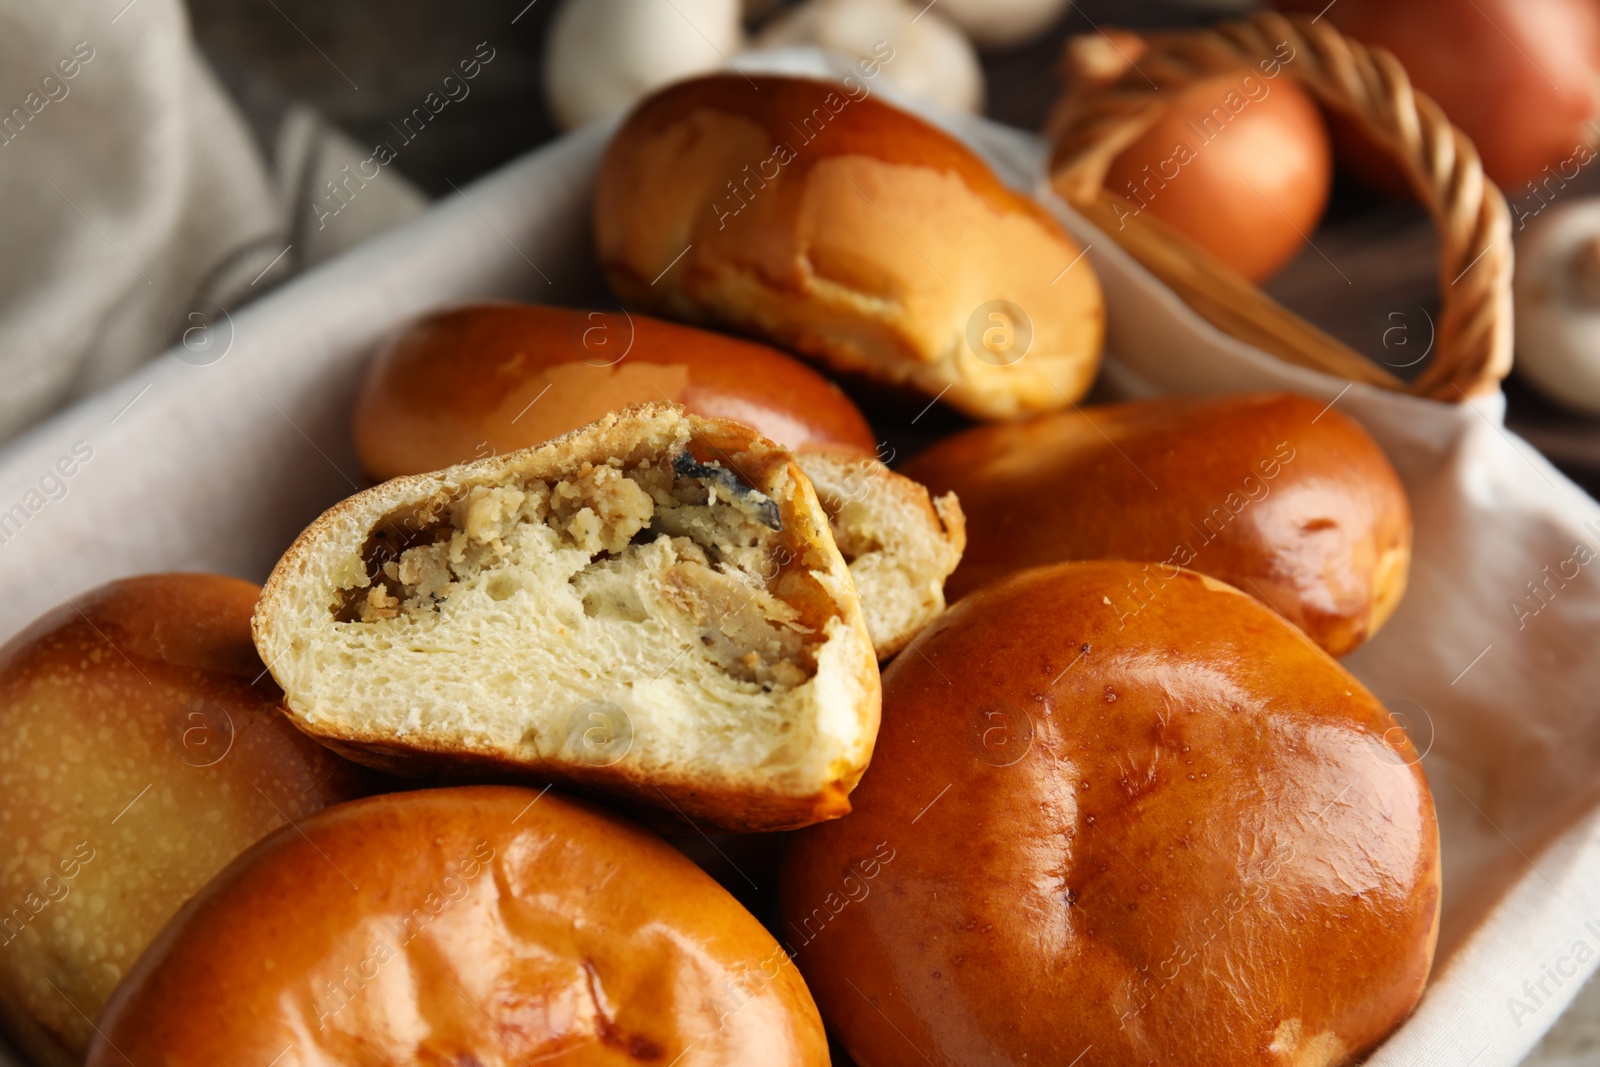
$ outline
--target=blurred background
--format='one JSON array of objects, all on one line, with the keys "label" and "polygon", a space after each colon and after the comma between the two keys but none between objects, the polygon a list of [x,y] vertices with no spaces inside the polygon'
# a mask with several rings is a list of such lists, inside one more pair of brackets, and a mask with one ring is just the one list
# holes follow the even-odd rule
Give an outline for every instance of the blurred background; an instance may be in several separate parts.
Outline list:
[{"label": "blurred background", "polygon": [[[484,40],[498,53],[472,87],[472,101],[397,158],[395,167],[428,196],[439,196],[562,132],[544,89],[544,67],[553,19],[564,0],[510,2],[463,0],[447,7],[421,0],[354,0],[336,5],[296,0],[190,0],[195,41],[242,108],[266,151],[270,150],[279,123],[292,104],[306,102],[361,143],[394,138],[389,123],[406,114]],[[1158,2],[1154,0],[1102,0],[1074,5],[1046,3],[1040,10],[1060,9],[1034,36],[1006,48],[973,53],[986,89],[982,112],[998,121],[1030,129],[1040,129],[1062,86],[1057,73],[1062,41],[1071,34],[1092,32],[1097,22],[1132,27],[1203,24],[1253,5]],[[756,2],[743,4],[745,24],[754,38],[801,3]],[[712,24],[711,10],[740,6],[675,0],[685,19]],[[663,42],[681,50],[716,50],[694,30],[686,30],[682,42]],[[918,22],[948,24],[937,1]],[[916,3],[909,8],[914,17],[924,6]]]}]

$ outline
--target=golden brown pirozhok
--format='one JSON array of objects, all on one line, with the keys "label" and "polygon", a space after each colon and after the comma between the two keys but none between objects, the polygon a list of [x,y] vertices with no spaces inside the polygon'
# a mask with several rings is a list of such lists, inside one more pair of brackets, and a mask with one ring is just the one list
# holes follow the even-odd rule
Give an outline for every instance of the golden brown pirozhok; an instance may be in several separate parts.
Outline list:
[{"label": "golden brown pirozhok", "polygon": [[369,791],[373,777],[300,734],[280,714],[281,695],[251,646],[250,618],[260,589],[251,582],[210,574],[161,574],[124,579],[79,595],[38,620],[0,650],[0,821],[7,845],[0,866],[0,1018],[6,1038],[40,1067],[80,1065],[99,1008],[139,953],[190,895],[262,835],[324,807]]},{"label": "golden brown pirozhok", "polygon": [[982,427],[943,440],[906,465],[906,473],[937,491],[956,491],[968,514],[969,547],[948,588],[955,597],[1020,568],[1071,559],[1125,559],[1147,564],[1131,577],[1123,599],[1131,605],[1153,596],[1180,566],[1212,575],[1266,601],[1333,655],[1345,655],[1375,633],[1391,615],[1404,592],[1411,554],[1412,518],[1403,485],[1382,451],[1358,424],[1322,403],[1289,394],[1252,394],[1209,398],[1172,398],[1083,409],[1014,425]]},{"label": "golden brown pirozhok", "polygon": [[1423,989],[1434,949],[1440,901],[1439,841],[1432,799],[1414,747],[1392,717],[1346,670],[1260,602],[1205,576],[1184,571],[1131,613],[1124,583],[1140,571],[1133,563],[1081,562],[1027,570],[959,601],[885,671],[884,722],[877,753],[847,818],[790,836],[784,860],[781,928],[827,1020],[862,1067],[996,1063],[1069,1064],[1091,1046],[1093,1063],[1194,1067],[1341,1067],[1368,1051],[1406,1017]]},{"label": "golden brown pirozhok", "polygon": [[359,393],[351,426],[363,469],[378,480],[424,472],[545,442],[626,406],[656,402],[679,403],[691,414],[737,421],[798,454],[820,452],[869,457],[876,455],[876,440],[864,416],[842,390],[803,362],[768,346],[638,313],[503,302],[470,304],[434,312],[410,322],[371,359]]},{"label": "golden brown pirozhok", "polygon": [[471,787],[392,794],[333,808],[263,841],[216,879],[166,928],[107,1005],[89,1067],[168,1064],[517,1065],[576,1063],[630,1067],[827,1067],[826,1041],[811,997],[788,957],[756,920],[692,863],[656,837],[596,808],[549,793],[507,787]]},{"label": "golden brown pirozhok", "polygon": [[726,324],[816,358],[829,366],[918,390],[980,417],[1005,419],[1062,408],[1087,393],[1099,361],[1105,315],[1099,284],[1081,249],[1042,207],[1006,186],[980,157],[955,137],[870,95],[866,87],[782,76],[726,74],[678,82],[640,103],[613,138],[597,178],[593,215],[600,260],[614,291],[629,306],[686,319]]}]

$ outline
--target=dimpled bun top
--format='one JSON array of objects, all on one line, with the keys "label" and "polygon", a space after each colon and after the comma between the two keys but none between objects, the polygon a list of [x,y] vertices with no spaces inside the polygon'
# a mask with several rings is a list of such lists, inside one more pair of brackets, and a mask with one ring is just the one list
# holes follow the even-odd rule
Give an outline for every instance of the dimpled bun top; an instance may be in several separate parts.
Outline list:
[{"label": "dimpled bun top", "polygon": [[1414,746],[1387,711],[1343,668],[1261,603],[1209,577],[1180,571],[1134,611],[1125,583],[1140,567],[1124,562],[1081,562],[1026,570],[959,601],[886,670],[882,736],[849,818],[796,833],[787,841],[782,882],[782,929],[826,1019],[861,1067],[1090,1063],[1174,1067],[1339,1067],[1361,1057],[1405,1018],[1421,994],[1432,960],[1440,903],[1438,832],[1431,795]]},{"label": "dimpled bun top", "polygon": [[1077,245],[1039,205],[1004,185],[978,154],[926,121],[877,100],[868,81],[836,83],[780,76],[726,74],[680,82],[643,101],[622,125],[601,164],[593,215],[601,263],[617,296],[630,305],[677,317],[728,324],[844,370],[915,388],[979,417],[1003,419],[1064,407],[1087,392],[1099,362],[1104,316],[1099,284]]},{"label": "dimpled bun top", "polygon": [[813,1001],[788,957],[756,920],[708,876],[659,839],[610,814],[555,794],[508,787],[467,787],[385,795],[334,808],[268,838],[232,865],[187,906],[140,959],[106,1007],[88,1065],[340,1064],[349,1067],[588,1064],[604,1067],[827,1067],[826,1043]]}]

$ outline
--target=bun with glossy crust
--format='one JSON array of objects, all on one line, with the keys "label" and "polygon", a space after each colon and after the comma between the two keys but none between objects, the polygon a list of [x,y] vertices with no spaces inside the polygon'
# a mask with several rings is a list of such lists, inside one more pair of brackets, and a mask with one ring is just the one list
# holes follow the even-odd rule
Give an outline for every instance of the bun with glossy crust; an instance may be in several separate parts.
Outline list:
[{"label": "bun with glossy crust", "polygon": [[678,402],[691,414],[735,420],[794,452],[827,452],[871,457],[877,444],[864,417],[842,390],[799,361],[766,346],[637,314],[510,303],[467,305],[427,315],[408,325],[369,365],[356,404],[352,432],[364,470],[378,479],[421,473],[542,443],[622,408],[641,403]]},{"label": "bun with glossy crust", "polygon": [[1077,246],[1047,211],[1005,185],[976,153],[943,131],[872,96],[865,82],[836,83],[770,75],[719,74],[677,83],[643,101],[621,126],[601,164],[593,213],[600,261],[617,296],[634,307],[692,320],[721,323],[788,347],[836,368],[919,390],[982,418],[1005,419],[1063,407],[1086,393],[1098,366],[1104,318],[1100,286]]},{"label": "bun with glossy crust", "polygon": [[923,487],[878,463],[871,428],[845,394],[809,367],[769,347],[640,315],[503,303],[469,306],[426,316],[404,330],[369,366],[356,406],[353,428],[358,451],[367,472],[381,479],[420,473],[540,443],[635,402],[679,401],[690,414],[736,420],[796,453],[796,462],[816,486],[833,535],[861,596],[868,627],[880,660],[894,654],[944,608],[943,583],[959,561],[964,540],[962,511],[953,493],[933,501]]},{"label": "bun with glossy crust", "polygon": [[631,407],[536,448],[384,483],[335,505],[303,533],[274,569],[254,618],[257,645],[279,682],[296,725],[353,758],[402,773],[513,774],[611,792],[729,830],[781,829],[839,816],[870,757],[879,711],[879,671],[857,594],[812,487],[787,452],[738,423],[687,415],[674,405]]},{"label": "bun with glossy crust", "polygon": [[615,816],[551,793],[504,787],[470,787],[385,795],[328,810],[264,841],[217,878],[162,932],[109,1002],[87,1062],[92,1066],[139,1064],[517,1065],[552,1062],[606,1065],[827,1067],[826,1044],[813,1002],[788,957],[756,920],[699,869],[660,840]]},{"label": "bun with glossy crust", "polygon": [[1137,597],[1178,566],[1215,576],[1266,601],[1333,655],[1345,655],[1376,633],[1397,606],[1406,585],[1412,546],[1412,518],[1403,486],[1383,452],[1358,424],[1323,403],[1290,394],[1252,394],[1205,398],[1171,398],[1090,408],[1013,425],[980,427],[943,440],[907,464],[905,472],[938,492],[957,491],[968,513],[969,544],[949,587],[955,597],[1021,568],[1070,559],[1127,559],[1150,564],[1133,579]]},{"label": "bun with glossy crust", "polygon": [[83,594],[44,616],[0,650],[0,820],[7,844],[0,880],[0,1015],[6,1036],[39,1065],[81,1064],[93,1017],[126,969],[184,901],[245,848],[288,821],[369,791],[368,775],[297,732],[280,713],[281,695],[254,652],[248,624],[259,590],[253,583],[210,574],[163,574],[124,579]]},{"label": "bun with glossy crust", "polygon": [[1093,1062],[1182,1066],[1340,1067],[1362,1057],[1407,1016],[1422,991],[1434,952],[1440,899],[1438,836],[1433,803],[1415,749],[1390,714],[1342,667],[1258,601],[1205,576],[1180,571],[1134,611],[1125,584],[1142,572],[1134,563],[1086,561],[1033,569],[1002,580],[958,602],[885,671],[884,732],[850,818],[792,834],[785,847],[781,928],[828,1022],[861,1067],[995,1063],[1069,1064],[1091,1046]]}]

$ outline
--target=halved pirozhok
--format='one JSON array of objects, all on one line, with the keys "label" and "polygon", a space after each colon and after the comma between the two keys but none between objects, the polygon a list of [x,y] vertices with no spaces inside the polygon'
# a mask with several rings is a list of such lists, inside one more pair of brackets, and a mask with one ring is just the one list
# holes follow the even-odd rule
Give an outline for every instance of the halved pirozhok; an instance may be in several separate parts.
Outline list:
[{"label": "halved pirozhok", "polygon": [[843,815],[872,751],[881,707],[877,663],[858,597],[813,488],[787,451],[734,422],[685,415],[676,405],[646,404],[613,414],[538,447],[422,475],[396,478],[338,503],[306,529],[274,569],[254,616],[255,639],[298,727],[356,761],[399,773],[516,774],[616,793],[726,829],[770,831]]}]

